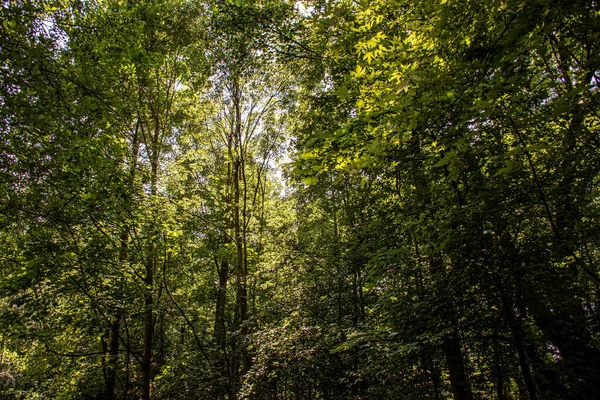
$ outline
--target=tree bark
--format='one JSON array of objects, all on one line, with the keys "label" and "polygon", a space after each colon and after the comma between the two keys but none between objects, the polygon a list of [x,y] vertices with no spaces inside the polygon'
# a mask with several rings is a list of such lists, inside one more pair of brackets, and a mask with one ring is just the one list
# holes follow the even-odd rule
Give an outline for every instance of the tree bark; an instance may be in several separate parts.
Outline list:
[{"label": "tree bark", "polygon": [[444,337],[443,342],[443,347],[446,358],[446,362],[449,372],[450,381],[455,400],[470,400],[472,397],[466,374],[463,357],[460,338],[456,332],[452,332]]},{"label": "tree bark", "polygon": [[[147,244],[145,265],[144,292],[144,331],[143,346],[142,369],[142,400],[150,400],[151,370],[151,366],[153,354],[152,350],[154,331],[154,299],[153,295],[154,285],[154,276],[156,252],[156,247],[155,242],[157,234],[156,229],[156,216],[154,210],[150,210],[150,218],[148,230]],[[155,112],[154,119],[154,133],[151,143],[146,143],[148,150],[151,165],[150,186],[150,199],[152,199],[157,195],[159,152],[159,142],[161,130],[160,120]]]},{"label": "tree bark", "polygon": [[151,369],[152,352],[153,330],[154,325],[153,316],[153,296],[152,292],[153,284],[153,261],[148,259],[146,267],[145,291],[144,296],[145,303],[144,320],[143,358],[142,359],[142,400],[150,400]]},{"label": "tree bark", "polygon": [[115,396],[116,380],[118,363],[120,322],[122,315],[122,308],[118,307],[115,310],[115,314],[114,319],[111,325],[111,330],[109,348],[109,359],[107,371],[107,394],[108,400],[114,400]]},{"label": "tree bark", "polygon": [[229,270],[229,264],[224,261],[220,262],[215,259],[218,269],[218,275],[219,281],[216,296],[216,306],[215,315],[214,334],[217,350],[216,370],[217,374],[216,393],[216,399],[224,400],[226,392],[225,386],[228,381],[228,373],[226,347],[226,333],[225,314],[227,299],[227,290]]}]

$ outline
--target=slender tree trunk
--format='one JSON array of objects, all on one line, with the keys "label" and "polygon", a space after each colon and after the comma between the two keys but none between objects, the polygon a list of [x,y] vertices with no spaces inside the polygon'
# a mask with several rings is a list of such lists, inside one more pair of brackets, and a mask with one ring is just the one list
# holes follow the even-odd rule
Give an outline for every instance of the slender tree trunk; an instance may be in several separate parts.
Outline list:
[{"label": "slender tree trunk", "polygon": [[215,315],[214,334],[217,350],[217,354],[216,369],[217,373],[216,394],[217,399],[223,400],[227,391],[225,389],[226,383],[229,381],[228,376],[226,341],[226,319],[225,315],[227,299],[227,289],[229,270],[229,264],[224,261],[220,262],[215,259],[218,269],[218,273],[219,281],[216,296],[216,306]]},{"label": "slender tree trunk", "polygon": [[[494,340],[492,344],[493,350],[494,360],[493,365],[493,372],[495,376],[495,385],[497,400],[509,400],[506,391],[507,385],[507,381],[505,372],[504,359],[500,342],[498,340]],[[496,336],[496,333],[493,334]]]},{"label": "slender tree trunk", "polygon": [[154,308],[152,290],[154,281],[153,272],[154,265],[151,255],[153,252],[153,246],[151,246],[146,265],[146,275],[145,282],[146,286],[144,296],[145,303],[144,322],[143,354],[142,365],[142,383],[143,387],[142,392],[142,400],[150,400],[151,369],[152,353],[153,329],[154,325],[153,316],[153,306]]},{"label": "slender tree trunk", "polygon": [[120,322],[122,317],[122,308],[118,306],[115,310],[115,314],[114,319],[111,325],[110,341],[109,346],[109,360],[107,370],[107,394],[108,400],[115,400],[115,392],[118,363]]},{"label": "slender tree trunk", "polygon": [[[524,383],[530,400],[538,400],[536,388],[531,372],[531,368],[526,355],[525,342],[525,334],[523,330],[522,321],[515,316],[514,306],[514,302],[510,300],[510,295],[502,282],[502,278],[497,277],[497,284],[501,293],[502,311],[502,317],[509,328],[513,339],[513,345],[517,352],[518,361]],[[519,256],[517,250],[510,241],[506,247],[506,251],[510,256],[512,260]],[[515,276],[515,281],[520,281],[519,277]],[[514,271],[517,268],[513,267]]]},{"label": "slender tree trunk", "polygon": [[247,261],[246,238],[246,214],[246,204],[247,188],[245,184],[245,146],[242,135],[242,94],[239,81],[239,77],[235,77],[232,86],[233,110],[232,139],[233,149],[232,153],[233,157],[232,183],[233,197],[233,222],[234,238],[236,246],[236,315],[236,328],[240,334],[237,343],[238,352],[235,356],[236,361],[233,367],[235,386],[239,381],[239,375],[248,371],[250,367],[250,359],[248,354],[246,341],[248,333],[247,321],[248,317],[247,290]]},{"label": "slender tree trunk", "polygon": [[128,397],[130,378],[130,369],[131,357],[129,348],[127,349],[126,360],[125,383],[125,385],[123,393],[123,400],[126,400],[130,397]]},{"label": "slender tree trunk", "polygon": [[[123,316],[123,309],[120,304],[115,307],[115,315],[110,330],[109,359],[107,369],[107,396],[108,400],[113,400],[116,398],[115,393],[117,379],[118,363],[118,358],[120,343],[120,327]],[[129,193],[133,193],[134,182],[137,169],[139,145],[139,139],[140,119],[138,118],[134,129],[132,141],[131,163],[127,185],[127,189]],[[129,243],[129,229],[126,223],[120,235],[120,251],[119,260],[123,269],[127,260]],[[126,398],[128,387],[129,349],[126,364],[127,369],[126,384],[124,395]]]},{"label": "slender tree trunk", "polygon": [[531,374],[531,370],[529,364],[527,360],[525,349],[523,343],[523,338],[522,329],[517,326],[511,326],[511,332],[513,337],[515,348],[517,352],[519,364],[524,382],[528,392],[530,400],[536,400],[538,399],[534,382]]},{"label": "slender tree trunk", "polygon": [[[154,287],[154,276],[156,252],[155,240],[158,233],[156,230],[156,216],[154,210],[150,210],[151,217],[148,233],[145,266],[145,273],[144,303],[145,307],[144,314],[144,331],[143,346],[142,369],[142,400],[150,400],[151,371],[152,360],[153,354],[152,350],[154,333],[154,299],[153,295]],[[150,199],[153,200],[157,194],[159,151],[159,141],[161,129],[159,118],[155,116],[155,123],[153,139],[148,150],[151,165],[150,188]],[[150,145],[146,142],[146,146]]]},{"label": "slender tree trunk", "polygon": [[517,352],[518,360],[523,380],[527,389],[530,400],[536,400],[538,399],[536,390],[529,363],[527,359],[525,348],[525,336],[523,329],[522,323],[516,316],[514,312],[513,302],[509,300],[509,296],[506,294],[505,289],[501,286],[502,296],[502,314],[510,330],[513,340],[513,344]]}]

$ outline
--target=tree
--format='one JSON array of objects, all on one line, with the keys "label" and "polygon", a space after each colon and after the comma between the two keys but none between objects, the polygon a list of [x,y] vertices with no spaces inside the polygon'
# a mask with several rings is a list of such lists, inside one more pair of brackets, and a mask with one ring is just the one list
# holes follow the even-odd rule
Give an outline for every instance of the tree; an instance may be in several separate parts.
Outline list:
[{"label": "tree", "polygon": [[[448,318],[440,335],[455,398],[471,398],[462,348],[457,335],[472,332],[480,320],[491,328],[502,324],[511,330],[511,344],[518,355],[523,384],[534,399],[537,391],[594,396],[593,384],[585,372],[577,373],[578,385],[550,383],[554,368],[548,360],[548,349],[532,336],[541,331],[559,352],[554,354],[563,377],[577,369],[569,358],[586,358],[587,368],[594,370],[596,348],[584,321],[577,279],[595,280],[596,272],[577,260],[577,244],[567,252],[557,222],[569,213],[569,231],[577,221],[567,188],[580,187],[579,205],[590,187],[585,178],[595,176],[597,168],[591,165],[574,167],[571,150],[580,155],[586,152],[593,116],[585,110],[591,94],[595,57],[582,32],[591,35],[591,16],[583,16],[593,5],[582,3],[555,10],[541,4],[493,5],[493,13],[482,9],[491,5],[418,2],[385,2],[356,8],[354,20],[349,20],[334,40],[344,46],[349,39],[362,61],[345,77],[336,74],[330,92],[355,103],[347,124],[338,125],[316,142],[308,140],[298,171],[311,180],[315,170],[325,177],[332,169],[371,171],[380,186],[386,184],[398,199],[406,233],[397,239],[419,258],[428,259],[433,301],[426,301]],[[500,311],[491,321],[487,312],[465,312],[474,304],[471,295]],[[564,179],[576,169],[583,187]],[[349,6],[333,5],[332,15],[340,15]],[[587,113],[591,126],[582,129],[579,121]],[[529,363],[536,364],[537,385],[532,378]],[[566,95],[577,84],[582,97]],[[560,269],[567,259],[573,260],[572,268]],[[574,134],[583,142],[575,146]],[[581,274],[565,272],[580,268]],[[561,299],[559,307],[551,298]],[[406,216],[415,215],[413,224]],[[534,200],[526,193],[537,193]],[[565,53],[566,42],[571,50]]]}]

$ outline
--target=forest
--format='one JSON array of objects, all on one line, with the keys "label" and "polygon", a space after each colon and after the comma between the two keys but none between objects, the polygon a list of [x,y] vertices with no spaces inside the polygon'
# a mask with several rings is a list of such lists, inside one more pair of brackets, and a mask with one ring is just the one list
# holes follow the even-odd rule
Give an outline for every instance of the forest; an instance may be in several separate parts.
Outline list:
[{"label": "forest", "polygon": [[308,400],[376,399],[385,400],[600,400],[600,3],[591,0],[1,0],[0,19],[0,400],[50,399],[65,400],[191,399]]}]

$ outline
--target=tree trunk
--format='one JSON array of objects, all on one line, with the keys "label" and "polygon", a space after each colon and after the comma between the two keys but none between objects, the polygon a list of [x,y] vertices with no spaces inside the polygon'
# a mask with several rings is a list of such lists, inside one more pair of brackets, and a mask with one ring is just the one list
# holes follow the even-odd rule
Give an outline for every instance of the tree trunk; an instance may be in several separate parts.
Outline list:
[{"label": "tree trunk", "polygon": [[[154,300],[153,296],[154,284],[154,277],[156,250],[155,240],[157,235],[156,228],[155,212],[151,209],[148,233],[145,266],[144,308],[144,331],[143,346],[142,369],[142,400],[150,400],[150,395],[152,350],[154,331]],[[149,149],[148,149],[151,167],[150,186],[150,199],[153,199],[157,193],[158,173],[159,151],[159,137],[161,130],[159,118],[155,116],[154,138]]]},{"label": "tree trunk", "polygon": [[122,315],[122,308],[118,307],[115,310],[115,316],[111,326],[111,330],[109,348],[109,359],[107,371],[107,394],[108,400],[114,400],[115,396],[116,378],[118,366],[119,338],[120,322]]},{"label": "tree trunk", "polygon": [[[236,249],[236,316],[235,320],[236,328],[239,332],[239,338],[236,343],[237,351],[234,355],[233,376],[234,385],[239,384],[239,376],[250,369],[250,360],[247,350],[246,342],[248,333],[247,325],[248,315],[247,292],[247,265],[246,242],[246,217],[245,213],[247,189],[244,182],[245,178],[245,150],[242,133],[242,96],[239,77],[235,77],[232,86],[233,109],[234,119],[231,132],[233,148],[230,153],[233,157],[232,183],[233,199],[233,226]],[[244,204],[242,209],[242,199]]]},{"label": "tree trunk", "polygon": [[143,354],[142,365],[142,400],[150,400],[151,367],[152,351],[153,329],[153,297],[152,293],[153,283],[153,262],[149,260],[146,267],[146,277],[145,282],[146,286],[144,295],[145,301],[144,324]]},{"label": "tree trunk", "polygon": [[215,259],[218,269],[218,273],[219,281],[216,296],[216,306],[215,315],[214,334],[217,350],[216,370],[217,374],[216,393],[216,399],[223,400],[227,391],[225,387],[228,380],[228,373],[226,347],[226,320],[225,316],[227,297],[227,289],[229,269],[229,264],[224,261],[220,262]]},{"label": "tree trunk", "polygon": [[[525,343],[525,336],[521,320],[516,317],[514,310],[514,303],[510,300],[510,296],[507,292],[500,279],[498,279],[499,287],[501,292],[502,310],[502,316],[509,328],[513,339],[513,344],[517,352],[518,360],[523,380],[525,384],[530,400],[538,400],[536,389],[532,375],[530,365],[527,359],[524,343]],[[511,245],[509,249],[510,254],[514,256],[517,254],[516,249]],[[520,280],[516,276],[515,280]]]},{"label": "tree trunk", "polygon": [[444,336],[443,343],[443,347],[446,358],[446,363],[448,368],[451,385],[455,400],[468,400],[472,399],[465,369],[461,345],[461,342],[456,332],[453,332]]},{"label": "tree trunk", "polygon": [[524,337],[523,330],[520,324],[512,314],[512,310],[505,309],[505,316],[507,316],[507,321],[510,327],[511,332],[515,348],[516,349],[520,368],[523,379],[529,395],[530,400],[536,400],[538,399],[534,382],[531,373],[530,365],[527,360],[524,344]]}]

